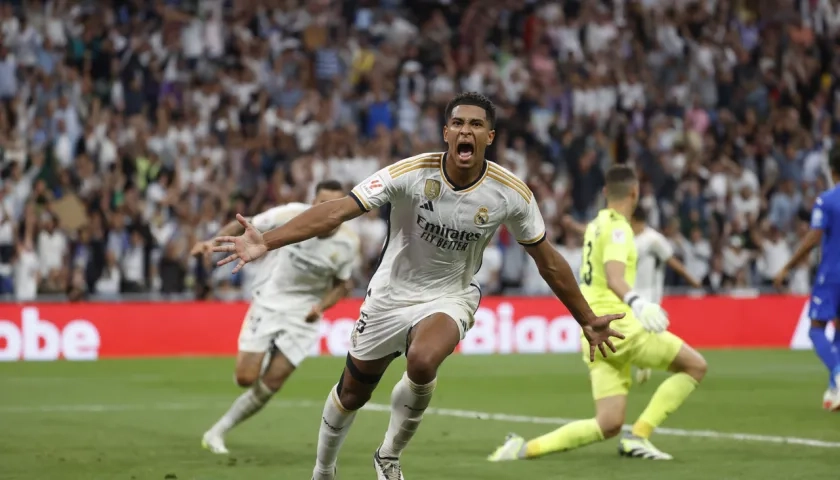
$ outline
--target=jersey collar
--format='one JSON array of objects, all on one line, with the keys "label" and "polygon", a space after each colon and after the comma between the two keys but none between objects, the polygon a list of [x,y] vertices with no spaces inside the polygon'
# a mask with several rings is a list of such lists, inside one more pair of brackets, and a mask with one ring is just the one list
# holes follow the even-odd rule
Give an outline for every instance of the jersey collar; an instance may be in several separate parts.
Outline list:
[{"label": "jersey collar", "polygon": [[449,188],[456,192],[465,193],[474,189],[481,183],[486,176],[489,168],[487,160],[485,158],[481,174],[474,181],[467,185],[463,186],[456,186],[453,181],[449,178],[445,168],[448,152],[444,152],[441,158],[440,168],[441,176],[442,178]]}]

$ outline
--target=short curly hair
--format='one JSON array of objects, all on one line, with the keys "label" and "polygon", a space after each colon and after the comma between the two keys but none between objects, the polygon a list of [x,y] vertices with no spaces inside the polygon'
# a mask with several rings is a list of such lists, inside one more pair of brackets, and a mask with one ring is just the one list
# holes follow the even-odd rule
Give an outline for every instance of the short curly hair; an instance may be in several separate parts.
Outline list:
[{"label": "short curly hair", "polygon": [[445,118],[447,122],[451,117],[454,108],[460,105],[470,105],[479,107],[485,110],[487,120],[490,125],[490,129],[494,128],[496,120],[496,107],[490,99],[480,93],[474,92],[463,92],[454,97],[447,105],[445,111]]}]

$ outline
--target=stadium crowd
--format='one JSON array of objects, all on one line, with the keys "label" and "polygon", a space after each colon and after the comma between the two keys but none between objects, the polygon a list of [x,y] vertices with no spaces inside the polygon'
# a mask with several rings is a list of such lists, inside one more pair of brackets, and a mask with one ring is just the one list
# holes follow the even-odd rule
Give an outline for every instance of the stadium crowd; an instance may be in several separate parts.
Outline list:
[{"label": "stadium crowd", "polygon": [[[580,237],[565,230],[569,220],[586,221],[599,209],[604,170],[614,162],[634,164],[644,178],[641,203],[653,225],[668,236],[690,272],[712,292],[733,288],[768,286],[805,230],[814,196],[828,186],[824,165],[840,129],[836,120],[840,105],[840,0],[608,0],[592,1],[472,0],[255,0],[79,1],[4,2],[0,8],[0,147],[2,151],[2,207],[0,211],[0,291],[25,301],[39,294],[68,294],[71,299],[127,293],[191,294],[226,297],[248,289],[248,269],[238,276],[188,252],[194,241],[208,239],[238,211],[249,216],[280,203],[309,200],[316,181],[334,177],[351,186],[377,169],[412,154],[442,149],[442,107],[455,92],[470,90],[488,95],[498,104],[497,140],[488,155],[528,182],[540,204],[551,238],[576,270],[580,262]],[[517,242],[502,230],[486,253],[479,277],[490,292],[549,293]],[[374,211],[353,222],[362,240],[364,261],[356,274],[362,285],[371,273],[387,231],[382,212]],[[790,277],[789,289],[804,294],[810,283],[810,264]]]}]

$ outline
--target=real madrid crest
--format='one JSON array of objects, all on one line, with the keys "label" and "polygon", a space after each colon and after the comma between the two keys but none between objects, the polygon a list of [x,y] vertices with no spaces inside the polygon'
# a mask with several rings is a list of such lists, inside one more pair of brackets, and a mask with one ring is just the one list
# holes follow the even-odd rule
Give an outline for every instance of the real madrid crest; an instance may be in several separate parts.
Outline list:
[{"label": "real madrid crest", "polygon": [[437,180],[431,179],[427,179],[425,183],[424,189],[424,193],[425,197],[429,200],[434,200],[438,198],[441,192],[441,183]]},{"label": "real madrid crest", "polygon": [[479,226],[482,226],[488,223],[489,219],[489,212],[487,207],[482,206],[478,210],[474,217],[474,223]]}]

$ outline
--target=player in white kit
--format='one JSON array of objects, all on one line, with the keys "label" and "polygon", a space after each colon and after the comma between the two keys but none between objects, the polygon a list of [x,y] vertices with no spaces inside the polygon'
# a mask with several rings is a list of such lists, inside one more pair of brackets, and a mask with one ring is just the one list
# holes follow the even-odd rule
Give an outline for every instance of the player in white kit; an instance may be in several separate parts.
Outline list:
[{"label": "player in white kit", "polygon": [[[250,388],[237,399],[230,408],[203,436],[202,445],[213,453],[222,454],[229,453],[223,441],[225,433],[260,410],[279,389],[314,347],[319,338],[319,322],[322,312],[330,308],[350,291],[350,277],[360,249],[358,238],[348,226],[342,225],[321,235],[283,249],[273,251],[256,262],[257,271],[252,287],[252,299],[240,332],[235,376],[238,385]],[[276,207],[255,216],[251,221],[254,227],[261,231],[269,231],[313,207],[300,203],[292,203]],[[346,196],[342,187],[338,181],[325,181],[316,185],[315,205]],[[220,234],[236,234],[245,231],[238,222],[233,222],[221,230]],[[201,251],[206,244],[198,244],[193,251]]]},{"label": "player in white kit", "polygon": [[460,94],[447,105],[443,135],[448,147],[448,152],[422,154],[401,161],[379,171],[354,188],[348,197],[316,206],[277,229],[262,234],[239,215],[238,219],[246,228],[244,235],[219,237],[214,251],[232,253],[219,264],[238,261],[235,271],[273,249],[294,244],[333,229],[371,209],[391,204],[389,231],[378,268],[371,281],[354,331],[344,373],[329,393],[323,411],[313,480],[335,479],[337,454],[358,411],[368,400],[390,362],[404,352],[407,358],[407,370],[392,392],[390,422],[384,440],[373,456],[378,480],[403,480],[399,456],[415,433],[434,390],[438,368],[472,326],[481,295],[480,287],[473,278],[481,263],[483,250],[499,226],[505,225],[536,261],[543,277],[581,325],[590,345],[590,355],[593,359],[597,348],[606,356],[606,347],[614,351],[610,337],[624,338],[608,326],[624,314],[596,317],[583,297],[567,262],[545,239],[544,223],[531,190],[510,172],[484,158],[485,149],[494,139],[495,108],[487,98],[475,93]]},{"label": "player in white kit", "polygon": [[[669,267],[676,273],[681,276],[694,288],[701,288],[700,282],[692,277],[683,264],[674,255],[674,249],[666,237],[646,224],[647,219],[646,212],[641,207],[637,207],[630,221],[634,234],[638,257],[635,289],[640,295],[654,303],[660,305],[664,294],[665,274],[665,266]],[[635,376],[637,383],[641,384],[649,380],[652,374],[652,370],[647,368],[636,370]]]}]

